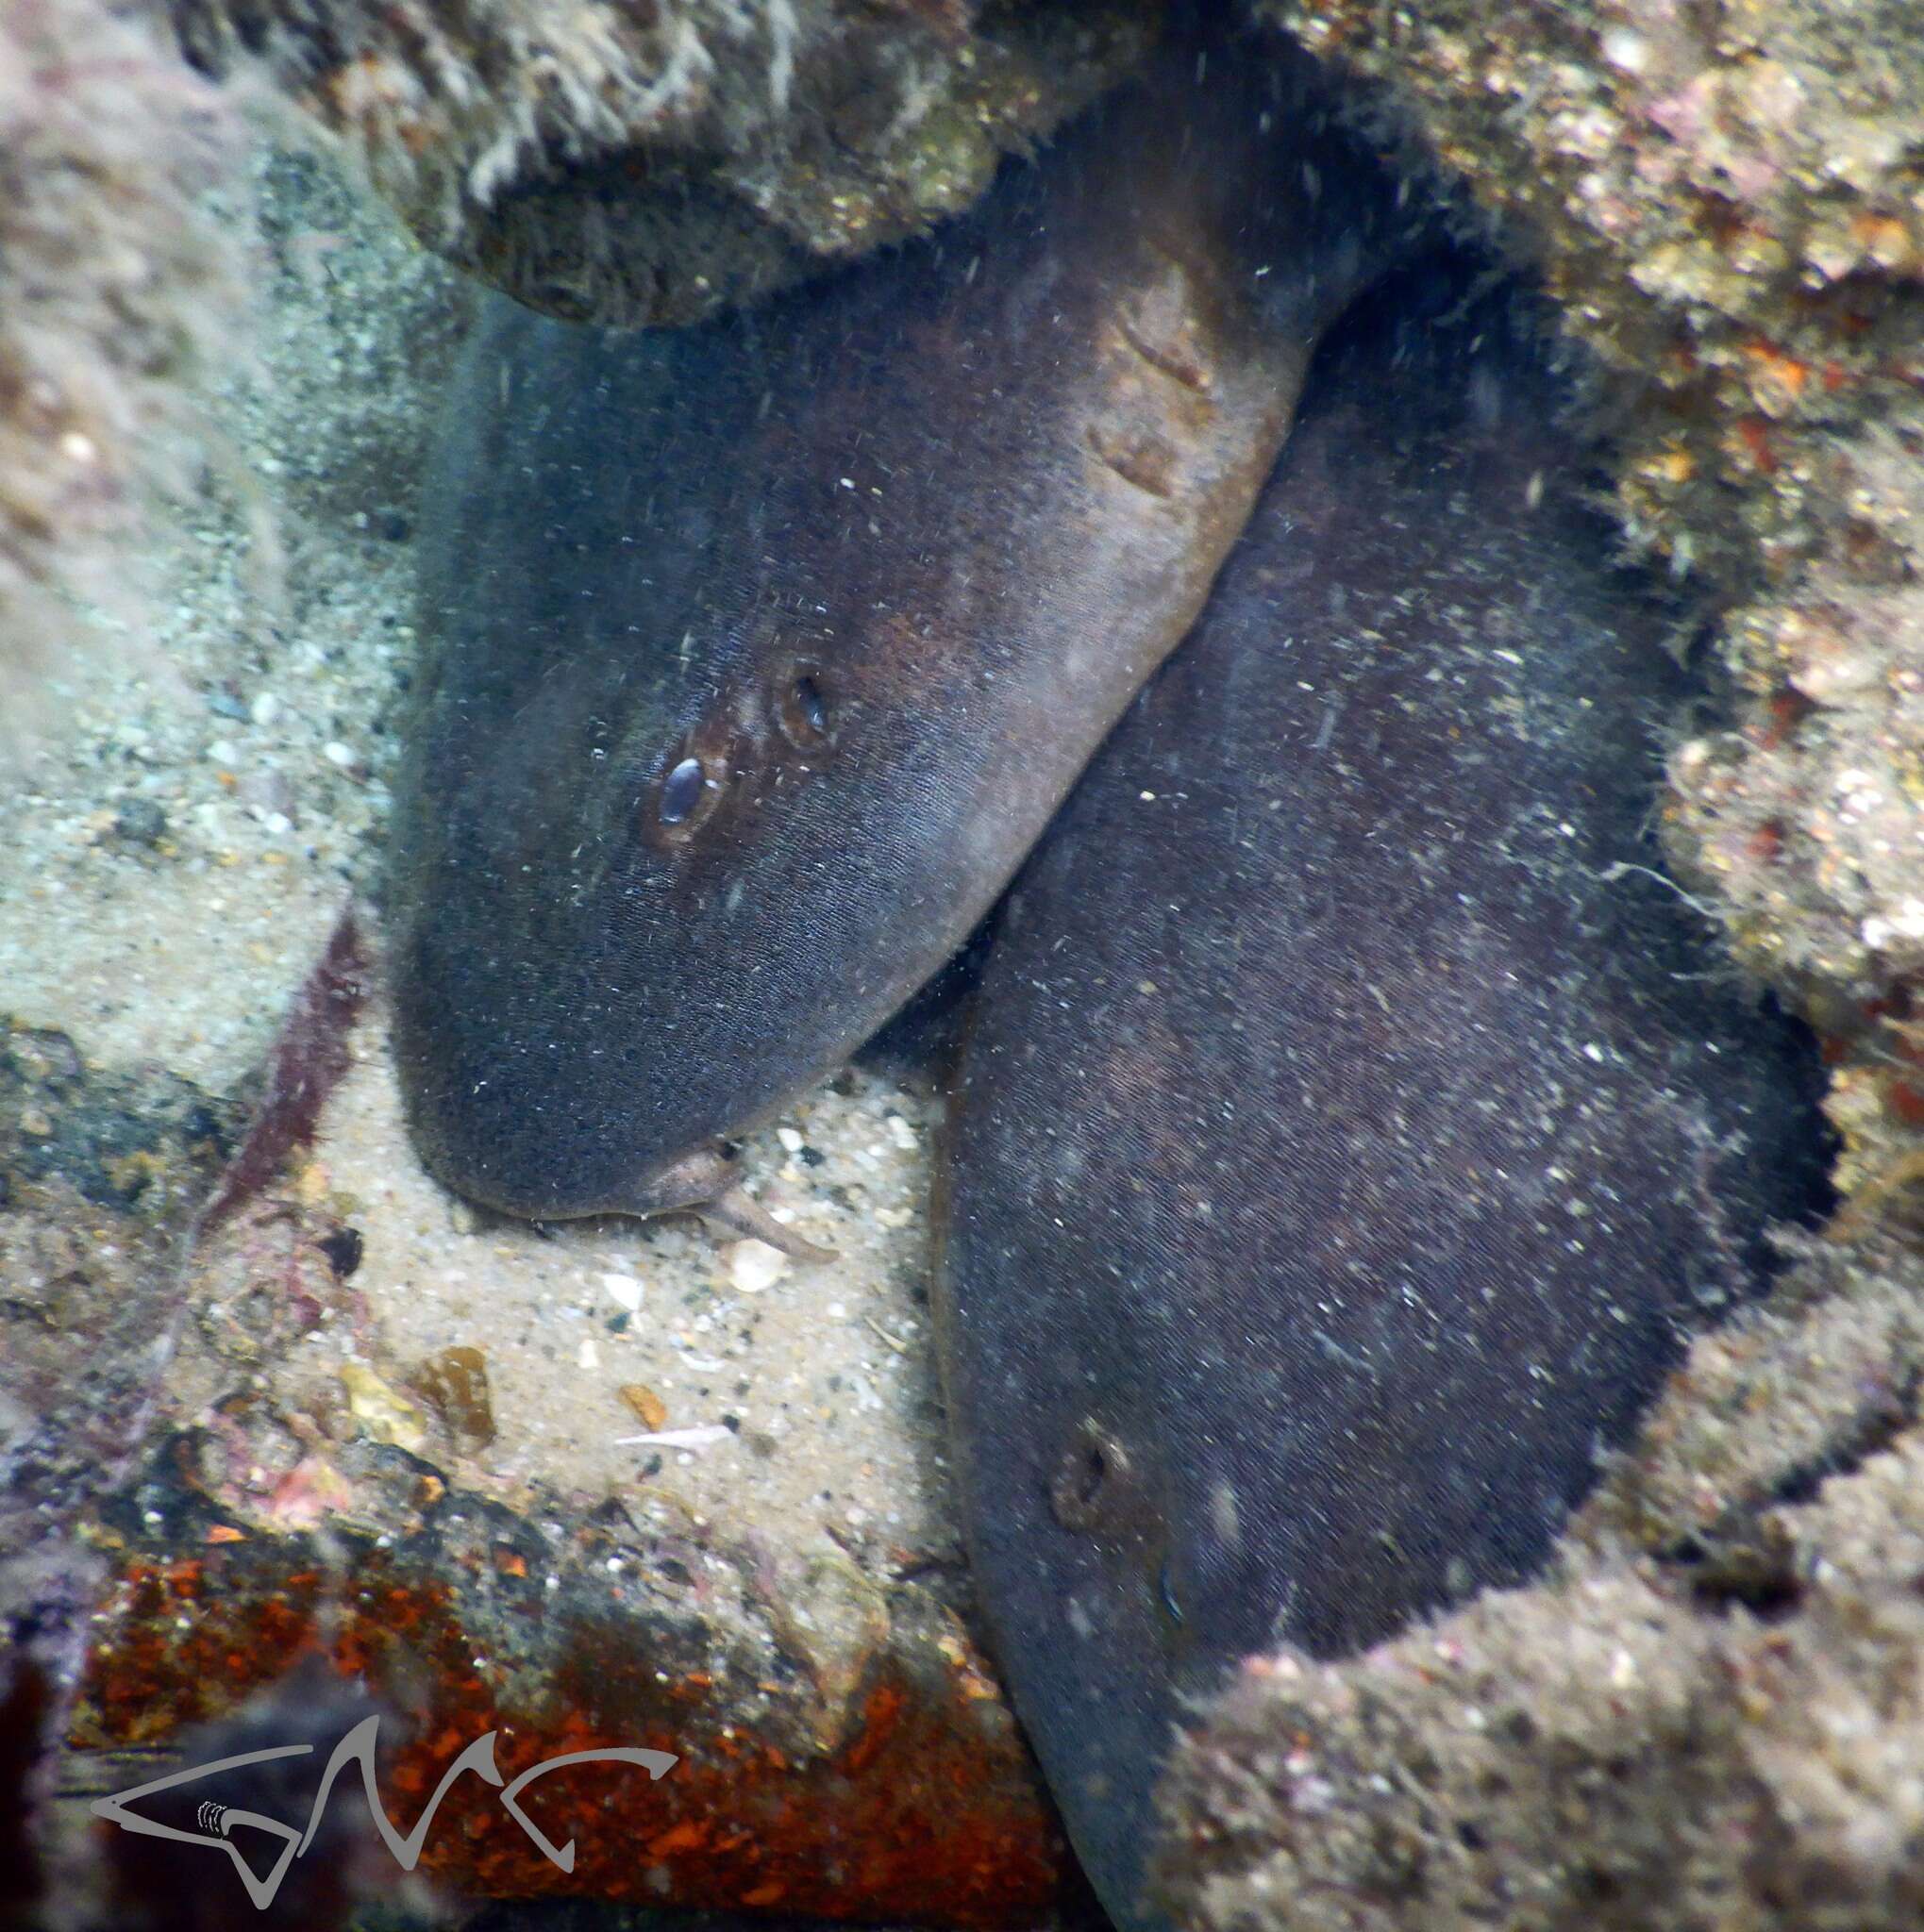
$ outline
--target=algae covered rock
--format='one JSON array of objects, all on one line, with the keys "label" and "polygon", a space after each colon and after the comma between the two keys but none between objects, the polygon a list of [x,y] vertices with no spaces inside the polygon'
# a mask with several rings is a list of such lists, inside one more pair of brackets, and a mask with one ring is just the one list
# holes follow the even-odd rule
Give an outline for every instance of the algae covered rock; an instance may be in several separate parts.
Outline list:
[{"label": "algae covered rock", "polygon": [[1778,1298],[1697,1343],[1632,1455],[1572,1525],[1549,1580],[1527,1591],[1497,1593],[1351,1659],[1324,1665],[1294,1653],[1252,1659],[1179,1751],[1165,1797],[1165,1892],[1181,1924],[1197,1928],[1613,1928],[1613,1932],[1705,1932],[1729,1925],[1867,1932],[1916,1925],[1924,1907],[1924,1437],[1916,1404],[1923,1272],[1914,1252],[1885,1242],[1856,1250],[1815,1243]]},{"label": "algae covered rock", "polygon": [[461,6],[311,4],[311,0],[174,0],[181,38],[202,65],[220,71],[243,52],[259,57],[276,80],[353,147],[372,179],[427,244],[532,306],[565,316],[614,324],[687,323],[918,231],[974,202],[1007,151],[1027,149],[1128,69],[1153,38],[1161,8],[1101,0],[777,0],[748,8],[725,0],[464,0]]},{"label": "algae covered rock", "polygon": [[1550,9],[1464,0],[1406,11],[1345,0],[1259,0],[1255,8],[1373,91],[1366,113],[1464,188],[1517,259],[1541,274],[1567,332],[1596,358],[1598,414],[1616,443],[1614,495],[1629,539],[1707,578],[1724,608],[1718,644],[1740,690],[1735,717],[1681,743],[1673,758],[1665,828],[1673,862],[1718,910],[1744,967],[1787,991],[1833,1034],[1839,1071],[1831,1112],[1847,1141],[1843,1185],[1901,1170],[1924,1110],[1910,1027],[1911,989],[1924,964],[1924,14],[1896,3],[1839,10],[1814,0],[1765,0],[1688,12],[1645,0],[1593,0]]},{"label": "algae covered rock", "polygon": [[41,681],[84,636],[75,599],[129,608],[127,542],[156,490],[178,482],[186,468],[197,387],[218,346],[230,342],[244,306],[242,258],[221,225],[209,219],[204,197],[216,186],[238,189],[239,123],[218,92],[191,72],[139,9],[94,0],[20,0],[0,13],[0,768],[18,751],[46,703]]}]

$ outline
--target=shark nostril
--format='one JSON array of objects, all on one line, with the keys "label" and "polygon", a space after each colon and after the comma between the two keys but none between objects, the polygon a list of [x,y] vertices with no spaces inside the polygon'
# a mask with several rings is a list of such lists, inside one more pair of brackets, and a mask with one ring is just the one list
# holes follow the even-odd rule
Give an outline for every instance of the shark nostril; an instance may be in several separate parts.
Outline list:
[{"label": "shark nostril", "polygon": [[790,666],[778,675],[775,686],[775,718],[782,736],[797,750],[810,751],[827,747],[833,739],[833,717],[817,671],[812,666]]},{"label": "shark nostril", "polygon": [[814,678],[805,675],[796,679],[791,693],[791,702],[798,721],[804,723],[809,731],[819,737],[827,737],[828,728],[826,706]]},{"label": "shark nostril", "polygon": [[1128,1449],[1109,1431],[1091,1419],[1079,1424],[1060,1461],[1049,1487],[1053,1513],[1064,1527],[1115,1534],[1130,1526],[1139,1486]]}]

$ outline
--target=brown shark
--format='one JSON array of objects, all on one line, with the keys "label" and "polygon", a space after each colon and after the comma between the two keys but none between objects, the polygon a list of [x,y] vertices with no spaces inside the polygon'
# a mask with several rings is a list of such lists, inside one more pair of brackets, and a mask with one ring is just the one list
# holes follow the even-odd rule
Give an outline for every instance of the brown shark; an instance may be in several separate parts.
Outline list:
[{"label": "brown shark", "polygon": [[1012,161],[983,208],[928,241],[754,311],[681,332],[610,335],[495,306],[465,356],[424,515],[422,615],[431,659],[400,781],[389,891],[398,1061],[412,1135],[427,1165],[454,1190],[499,1209],[538,1218],[684,1208],[793,1242],[756,1211],[716,1147],[843,1060],[949,956],[998,894],[1131,694],[1189,628],[1287,433],[1306,360],[1321,329],[1391,249],[1400,224],[1391,183],[1329,119],[1311,81],[1248,51],[1183,42],[1032,163]]},{"label": "brown shark", "polygon": [[1328,1657],[1363,1646],[1476,1589],[1526,1575],[1671,1364],[1692,1322],[1761,1285],[1765,1220],[1809,1208],[1822,1173],[1808,1042],[1744,999],[1660,867],[1651,833],[1665,710],[1681,692],[1663,606],[1610,559],[1613,534],[1584,507],[1581,453],[1554,422],[1555,391],[1500,298],[1475,302],[1473,273],[1440,264],[1367,298],[1313,375],[1296,432],[1196,629],[1119,724],[1017,882],[987,958],[945,1156],[937,1314],[966,1534],[1000,1662],[1082,1859],[1119,1924],[1159,1923],[1139,1893],[1156,1774],[1184,1704],[1244,1655],[1289,1642]]}]

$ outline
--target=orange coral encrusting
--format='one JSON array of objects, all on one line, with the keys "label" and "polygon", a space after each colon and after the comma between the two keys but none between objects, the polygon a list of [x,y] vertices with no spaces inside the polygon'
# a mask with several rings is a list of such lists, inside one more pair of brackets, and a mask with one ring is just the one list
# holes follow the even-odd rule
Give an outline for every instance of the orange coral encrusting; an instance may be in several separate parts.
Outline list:
[{"label": "orange coral encrusting", "polygon": [[577,1841],[571,1870],[551,1863],[478,1778],[453,1785],[424,1849],[423,1867],[459,1892],[490,1897],[572,1896],[725,1909],[779,1907],[790,1912],[972,1928],[1032,1924],[1056,1894],[1064,1857],[1015,1726],[950,1614],[912,1585],[897,1588],[832,1711],[753,1591],[739,1595],[728,1552],[516,1515],[471,1491],[414,1483],[422,1465],[391,1450],[336,1457],[348,1494],[325,1541],[225,1520],[192,1480],[192,1442],[161,1442],[135,1507],[114,1511],[105,1541],[120,1545],[117,1580],[98,1612],[73,1742],[83,1750],[155,1742],[234,1709],[319,1653],[395,1713],[383,1735],[398,1745],[383,1798],[404,1831],[463,1748],[491,1730],[505,1778],[564,1753],[620,1747],[667,1751],[679,1761],[658,1782],[615,1766],[586,1766],[542,1780],[527,1808],[553,1842]]}]

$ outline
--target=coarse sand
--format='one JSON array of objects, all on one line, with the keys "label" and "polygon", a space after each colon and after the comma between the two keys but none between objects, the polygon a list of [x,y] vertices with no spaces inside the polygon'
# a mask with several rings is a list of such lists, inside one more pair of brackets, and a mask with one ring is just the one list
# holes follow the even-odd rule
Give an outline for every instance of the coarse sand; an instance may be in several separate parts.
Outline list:
[{"label": "coarse sand", "polygon": [[[243,1091],[260,1067],[288,1002],[350,897],[377,907],[395,734],[415,657],[410,539],[416,477],[467,296],[322,156],[263,147],[257,171],[258,207],[228,211],[259,226],[259,325],[212,401],[201,491],[131,572],[153,586],[144,625],[102,620],[103,646],[64,666],[55,715],[30,762],[8,778],[8,837],[0,855],[0,1008],[26,1025],[61,1028],[95,1066],[158,1063],[221,1096]],[[327,1322],[295,1346],[295,1370],[359,1365],[395,1384],[449,1346],[485,1355],[496,1435],[459,1467],[460,1481],[513,1498],[534,1482],[551,1493],[656,1506],[792,1550],[873,1547],[893,1561],[954,1558],[942,1480],[927,1309],[927,1147],[935,1105],[860,1071],[804,1099],[745,1146],[750,1187],[838,1260],[794,1265],[759,1243],[718,1243],[694,1224],[606,1221],[539,1229],[476,1214],[427,1178],[403,1133],[378,985],[349,1044],[353,1061],[298,1182],[362,1237],[354,1282],[371,1316],[353,1335]]]}]

